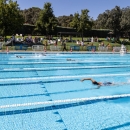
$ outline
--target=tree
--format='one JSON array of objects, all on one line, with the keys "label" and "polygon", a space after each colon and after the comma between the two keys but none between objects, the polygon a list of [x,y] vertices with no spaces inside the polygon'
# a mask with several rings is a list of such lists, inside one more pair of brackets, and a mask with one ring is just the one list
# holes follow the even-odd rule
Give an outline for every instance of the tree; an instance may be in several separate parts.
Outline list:
[{"label": "tree", "polygon": [[48,34],[52,33],[52,32],[55,28],[57,26],[57,22],[58,23],[56,18],[54,14],[53,15],[53,10],[51,6],[51,3],[47,2],[49,3],[45,3],[44,6],[43,10],[42,10],[38,19],[36,23],[36,29],[34,30],[37,30],[41,33],[43,34],[45,29],[46,34]]},{"label": "tree", "polygon": [[70,25],[78,31],[76,32],[81,32],[82,34],[82,41],[83,39],[83,34],[86,29],[91,29],[92,28],[92,24],[93,24],[91,20],[89,15],[88,14],[89,10],[85,9],[83,10],[81,10],[81,15],[78,14],[80,13],[75,13],[72,21],[70,24],[72,24]]},{"label": "tree", "polygon": [[94,26],[99,29],[108,29],[113,30],[115,37],[116,35],[117,40],[119,40],[120,32],[121,32],[124,25],[122,22],[122,26],[121,24],[121,20],[123,22],[122,11],[119,6],[114,6],[116,7],[111,10],[106,10],[104,13],[100,14],[99,15],[96,21],[95,20],[95,24]]},{"label": "tree", "polygon": [[117,38],[118,41],[119,39],[119,37],[121,29],[120,23],[121,21],[122,11],[119,6],[116,6],[115,8],[110,11],[108,19],[106,23],[106,27],[108,27],[108,28],[113,30],[115,35]]},{"label": "tree", "polygon": [[5,36],[9,34],[13,34],[17,32],[15,31],[18,30],[23,24],[24,20],[22,16],[21,14],[20,16],[20,10],[18,6],[19,6],[16,1],[14,3],[12,0],[8,0],[8,2],[5,0],[0,0],[0,19],[1,17],[0,26],[0,31],[1,35]]},{"label": "tree", "polygon": [[86,10],[81,10],[80,21],[79,31],[82,32],[82,41],[83,39],[83,34],[86,28],[88,30],[92,28],[92,21],[90,21],[90,16],[88,16],[88,14],[89,10],[85,9]]},{"label": "tree", "polygon": [[103,13],[98,15],[98,17],[96,21],[94,21],[94,25],[95,29],[106,29],[107,28],[106,25],[109,15],[110,11],[108,10],[107,10]]},{"label": "tree", "polygon": [[70,27],[70,22],[72,22],[73,16],[71,13],[70,16],[64,16],[66,15],[60,16],[57,18],[58,22],[58,25],[64,27]]},{"label": "tree", "polygon": [[23,22],[33,25],[35,25],[37,20],[39,16],[39,14],[41,11],[41,9],[36,7],[33,7],[28,9],[22,10],[21,11],[21,12],[23,16],[25,21]]},{"label": "tree", "polygon": [[130,30],[130,7],[125,7],[127,8],[123,8],[122,10],[121,23],[120,21],[121,30],[124,31],[127,36],[130,35],[128,33]]},{"label": "tree", "polygon": [[75,13],[71,23],[70,22],[70,26],[74,28],[78,31],[80,30],[78,30],[80,23],[80,17],[79,13]]}]

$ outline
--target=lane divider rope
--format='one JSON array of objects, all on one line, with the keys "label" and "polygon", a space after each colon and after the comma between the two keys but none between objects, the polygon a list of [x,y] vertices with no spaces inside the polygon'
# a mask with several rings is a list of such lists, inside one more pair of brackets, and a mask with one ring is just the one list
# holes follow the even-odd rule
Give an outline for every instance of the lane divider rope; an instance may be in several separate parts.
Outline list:
[{"label": "lane divider rope", "polygon": [[100,61],[95,61],[90,60],[86,61],[76,61],[62,62],[11,62],[5,63],[1,63],[1,65],[11,64],[15,65],[14,64],[16,65],[17,63],[18,65],[21,64],[69,64],[76,63],[74,64],[79,63],[96,63],[105,62],[103,63],[112,62],[118,62],[116,63],[121,62],[126,62],[124,63],[129,62],[130,62],[129,60],[125,60],[121,61],[122,60],[114,61],[104,61],[106,60]]},{"label": "lane divider rope", "polygon": [[68,79],[72,78],[70,79],[76,78],[91,77],[103,77],[108,76],[106,77],[110,76],[108,77],[115,76],[130,76],[130,73],[123,73],[125,74],[119,73],[121,74],[106,74],[92,75],[77,75],[71,76],[73,75],[69,76],[58,76],[44,77],[39,77],[25,78],[12,78],[8,79],[6,78],[0,79],[1,82],[11,81],[15,81],[18,80],[16,81],[29,80],[42,80],[57,79],[65,79],[66,77],[66,79],[70,78]]},{"label": "lane divider rope", "polygon": [[[6,71],[11,70],[9,71],[13,70],[11,71],[20,70],[45,70],[58,69],[73,69],[73,68],[77,69],[81,69],[84,68],[82,69],[96,68],[117,68],[121,67],[119,68],[124,67],[130,67],[130,65],[114,65],[112,66],[88,66],[74,67],[53,67],[39,68],[21,68],[23,69],[19,68],[7,68],[3,69],[4,71],[8,70]],[[1,71],[2,71],[2,70],[1,69]]]},{"label": "lane divider rope", "polygon": [[89,101],[101,100],[108,99],[109,100],[110,99],[121,98],[130,97],[130,94],[122,94],[120,95],[106,96],[93,97],[87,98],[79,98],[73,99],[59,100],[51,101],[37,102],[30,103],[16,104],[6,105],[2,105],[1,104],[0,109],[4,108],[8,108],[21,107],[29,106],[40,105],[53,105],[67,103],[72,103],[76,102],[76,103],[80,102]]}]

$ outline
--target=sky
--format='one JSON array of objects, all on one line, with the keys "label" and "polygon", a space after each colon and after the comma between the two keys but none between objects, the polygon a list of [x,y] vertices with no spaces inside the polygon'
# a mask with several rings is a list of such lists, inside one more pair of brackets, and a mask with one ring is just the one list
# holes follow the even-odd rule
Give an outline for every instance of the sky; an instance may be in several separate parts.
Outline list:
[{"label": "sky", "polygon": [[68,16],[71,14],[78,13],[76,12],[81,13],[81,10],[84,9],[88,9],[89,11],[89,16],[95,20],[97,19],[98,15],[104,12],[106,11],[104,10],[109,10],[113,9],[116,6],[120,6],[122,8],[126,8],[124,7],[130,6],[130,0],[17,0],[18,5],[19,4],[20,9],[27,9],[33,7],[38,7],[42,9],[43,9],[43,7],[44,3],[49,2],[52,4],[52,9],[53,7],[54,14],[56,17],[65,15]]}]

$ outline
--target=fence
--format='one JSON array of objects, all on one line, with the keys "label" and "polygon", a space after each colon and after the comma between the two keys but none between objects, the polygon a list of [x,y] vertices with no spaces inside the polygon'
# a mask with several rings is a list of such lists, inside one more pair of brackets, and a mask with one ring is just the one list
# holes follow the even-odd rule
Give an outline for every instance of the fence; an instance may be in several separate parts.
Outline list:
[{"label": "fence", "polygon": [[61,46],[50,46],[50,50],[53,51],[60,51],[61,50]]},{"label": "fence", "polygon": [[28,46],[26,45],[17,45],[16,47],[15,45],[15,50],[25,50],[25,52],[28,48]]},{"label": "fence", "polygon": [[97,50],[102,51],[108,51],[108,47],[101,46],[97,48],[99,49]]},{"label": "fence", "polygon": [[80,50],[80,46],[70,46],[70,50],[71,49],[75,51],[79,51]]},{"label": "fence", "polygon": [[87,51],[96,51],[96,46],[87,46]]},{"label": "fence", "polygon": [[33,51],[43,51],[44,50],[44,46],[42,45],[33,45],[32,48]]},{"label": "fence", "polygon": [[116,52],[120,52],[121,48],[122,47],[113,47],[113,50]]},{"label": "fence", "polygon": [[[117,46],[119,47],[111,47],[113,46],[109,47],[107,47],[103,46],[105,47],[99,46],[101,47],[93,46],[77,46],[73,45],[75,46],[68,46],[70,45],[66,46],[67,50],[78,51],[96,51],[105,52],[109,52],[113,51],[116,52],[120,52],[121,48],[122,47]],[[9,48],[9,50],[26,50],[30,49],[29,50],[31,49],[33,51],[48,51],[46,50],[50,51],[48,50],[53,51],[61,51],[63,48],[63,46],[57,45],[59,46],[52,45],[48,46],[50,45],[46,46],[42,45],[34,45],[30,48],[26,45],[20,44],[19,45],[15,45],[14,48]],[[6,50],[6,45],[4,43],[0,42],[0,50]],[[127,49],[128,51],[128,47],[127,45]]]}]

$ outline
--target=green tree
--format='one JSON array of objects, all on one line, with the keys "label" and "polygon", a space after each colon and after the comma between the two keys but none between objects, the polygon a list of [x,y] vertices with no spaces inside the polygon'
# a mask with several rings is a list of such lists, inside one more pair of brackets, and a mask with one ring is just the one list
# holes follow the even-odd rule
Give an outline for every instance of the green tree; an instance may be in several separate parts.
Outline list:
[{"label": "green tree", "polygon": [[72,21],[70,24],[72,24],[70,25],[78,31],[76,32],[81,32],[82,34],[82,41],[83,39],[83,34],[85,30],[91,29],[93,24],[92,20],[88,14],[89,12],[89,10],[85,9],[83,10],[81,10],[81,14],[79,16],[79,13],[75,13]]},{"label": "green tree", "polygon": [[22,16],[21,14],[20,16],[20,11],[19,6],[16,1],[14,2],[11,0],[0,0],[0,19],[1,17],[0,24],[0,31],[1,35],[6,36],[6,35],[16,33],[16,29],[17,31],[23,24],[24,20]]},{"label": "green tree", "polygon": [[28,9],[22,10],[21,9],[21,13],[23,16],[25,21],[23,22],[33,25],[35,25],[37,20],[39,16],[39,14],[41,10],[42,9],[35,7],[33,7]]},{"label": "green tree", "polygon": [[67,16],[63,15],[65,16],[60,16],[57,18],[58,22],[58,25],[64,27],[70,27],[70,22],[72,22],[73,16],[71,13],[70,16]]},{"label": "green tree", "polygon": [[43,34],[45,30],[46,34],[51,34],[54,30],[57,25],[57,23],[58,23],[56,18],[54,14],[53,15],[53,10],[51,6],[51,3],[47,2],[49,3],[45,3],[44,6],[43,10],[41,12],[37,22],[36,23],[36,29],[34,30],[38,31]]},{"label": "green tree", "polygon": [[78,31],[79,31],[78,28],[79,30],[80,21],[80,17],[79,13],[75,13],[72,21],[70,24],[70,26],[74,28]]},{"label": "green tree", "polygon": [[121,30],[125,32],[126,36],[128,36],[128,32],[130,31],[130,7],[125,7],[127,8],[123,8],[122,10],[121,23],[120,21]]},{"label": "green tree", "polygon": [[121,21],[122,11],[119,6],[117,6],[111,10],[109,14],[109,16],[106,23],[106,27],[108,27],[108,28],[113,30],[115,35],[117,38],[118,41],[119,39],[119,37],[121,29],[120,23]]},{"label": "green tree", "polygon": [[109,16],[109,12],[111,11],[107,10],[103,13],[98,15],[98,17],[96,21],[94,21],[94,28],[97,29],[106,29],[107,28],[106,24]]}]

